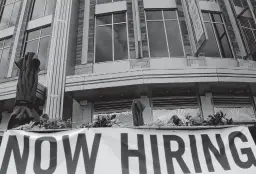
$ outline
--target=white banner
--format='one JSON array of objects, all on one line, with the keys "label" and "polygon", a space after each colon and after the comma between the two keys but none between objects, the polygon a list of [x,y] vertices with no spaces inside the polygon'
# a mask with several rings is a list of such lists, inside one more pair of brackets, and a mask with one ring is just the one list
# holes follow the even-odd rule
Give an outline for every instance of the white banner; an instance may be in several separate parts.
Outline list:
[{"label": "white banner", "polygon": [[165,130],[143,129],[109,128],[81,129],[56,133],[35,133],[13,130],[5,132],[1,146],[0,153],[0,174],[95,174],[180,174],[187,173],[218,174],[242,174],[240,173],[252,174],[256,174],[256,148],[253,140],[247,127],[240,126],[227,128],[217,129],[189,130]]}]

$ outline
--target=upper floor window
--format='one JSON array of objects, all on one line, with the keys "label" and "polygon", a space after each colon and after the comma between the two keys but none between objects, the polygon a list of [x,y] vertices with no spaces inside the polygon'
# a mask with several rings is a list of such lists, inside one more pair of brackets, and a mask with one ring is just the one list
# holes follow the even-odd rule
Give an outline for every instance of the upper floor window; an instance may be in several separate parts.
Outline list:
[{"label": "upper floor window", "polygon": [[149,10],[145,11],[145,12],[147,27],[148,42],[149,42],[150,57],[163,57],[180,56],[184,56],[184,50],[181,35],[181,31],[179,22],[177,12],[176,10],[153,10],[147,11]]},{"label": "upper floor window", "polygon": [[129,55],[128,48],[128,33],[127,20],[127,16],[126,12],[121,12],[123,13],[117,13],[98,16],[96,16],[96,21],[95,42],[95,63],[109,61],[128,59]]},{"label": "upper floor window", "polygon": [[248,7],[246,0],[233,0],[232,3],[235,8],[238,24],[238,25],[240,29],[241,33],[248,55],[252,55],[253,59],[256,60],[256,55],[254,54],[256,51],[256,25],[251,13],[250,9]]},{"label": "upper floor window", "polygon": [[[6,73],[5,71],[7,70],[6,68],[8,67],[9,63],[9,54],[12,41],[11,38],[7,38],[0,40],[0,73]],[[1,76],[3,74],[0,75]],[[4,69],[4,72],[3,71]]]},{"label": "upper floor window", "polygon": [[15,25],[18,19],[18,15],[21,4],[21,1],[19,0],[4,0],[4,2],[2,4],[0,11],[0,30],[7,29],[5,28],[11,27]]},{"label": "upper floor window", "polygon": [[51,27],[44,27],[46,28],[41,28],[33,31],[29,31],[26,36],[26,39],[23,54],[24,55],[28,52],[33,52],[37,54],[40,61],[40,70],[44,70],[47,69],[48,57],[49,47],[51,31]]},{"label": "upper floor window", "polygon": [[31,20],[39,18],[45,16],[53,14],[55,6],[56,0],[34,0],[33,9],[32,15],[31,16]]},{"label": "upper floor window", "polygon": [[222,16],[221,14],[215,13],[203,12],[203,17],[208,36],[208,40],[202,49],[200,55],[203,55],[209,57],[215,57],[232,58],[233,56],[231,49],[230,43],[228,37]]}]

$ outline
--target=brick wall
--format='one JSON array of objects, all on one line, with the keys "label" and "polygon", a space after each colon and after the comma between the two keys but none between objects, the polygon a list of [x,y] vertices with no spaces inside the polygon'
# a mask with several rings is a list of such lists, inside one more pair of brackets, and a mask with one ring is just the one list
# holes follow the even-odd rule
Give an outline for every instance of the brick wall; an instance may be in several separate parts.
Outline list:
[{"label": "brick wall", "polygon": [[[21,56],[23,47],[23,43],[25,36],[27,24],[28,23],[30,19],[29,20],[31,9],[32,11],[32,6],[33,0],[27,0],[27,4],[26,5],[24,17],[22,23],[20,34],[18,42],[18,46],[16,51],[15,60],[16,62]],[[18,70],[16,66],[13,66],[12,76],[17,76],[17,74]]]},{"label": "brick wall", "polygon": [[77,37],[76,55],[76,57],[75,64],[77,65],[81,64],[82,53],[83,37],[84,17],[85,0],[79,0],[79,5],[78,20]]},{"label": "brick wall", "polygon": [[146,24],[145,17],[144,8],[144,4],[143,0],[138,0],[139,15],[140,19],[140,25],[141,33],[142,47],[143,57],[149,57],[148,43],[147,36]]},{"label": "brick wall", "polygon": [[133,12],[133,7],[132,0],[127,0],[127,10],[128,22],[127,20],[128,26],[128,30],[129,40],[129,44],[130,58],[132,59],[136,58],[135,43],[134,29]]},{"label": "brick wall", "polygon": [[89,23],[89,27],[88,44],[88,53],[87,62],[89,63],[93,63],[94,61],[94,39],[95,23],[95,12],[96,0],[90,0],[90,8]]},{"label": "brick wall", "polygon": [[184,7],[182,3],[182,0],[176,0],[177,5],[178,9],[178,16],[180,23],[181,30],[183,42],[184,43],[185,53],[186,56],[191,56],[192,54],[191,46],[189,38],[189,35],[186,22],[185,19],[184,10],[183,6]]},{"label": "brick wall", "polygon": [[224,20],[225,23],[227,28],[227,32],[229,36],[231,43],[232,48],[233,46],[234,54],[235,54],[234,57],[237,58],[241,58],[240,50],[238,45],[234,31],[226,8],[224,1],[226,0],[218,0],[218,2],[221,8],[222,13]]}]

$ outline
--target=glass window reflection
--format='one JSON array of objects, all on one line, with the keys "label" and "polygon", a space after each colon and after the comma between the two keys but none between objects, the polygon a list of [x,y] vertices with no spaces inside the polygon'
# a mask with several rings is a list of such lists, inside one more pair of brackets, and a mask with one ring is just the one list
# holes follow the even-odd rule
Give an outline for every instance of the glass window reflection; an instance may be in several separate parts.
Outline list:
[{"label": "glass window reflection", "polygon": [[10,46],[11,48],[12,39],[10,38],[7,38],[0,40],[0,77],[5,77],[8,70],[9,64]]},{"label": "glass window reflection", "polygon": [[126,12],[121,12],[123,13],[107,14],[109,15],[100,16],[96,16],[96,30],[95,37],[95,63],[102,62],[120,60],[128,59],[129,55],[128,46],[128,40],[126,16]]},{"label": "glass window reflection", "polygon": [[167,57],[180,56],[184,56],[184,52],[181,34],[179,21],[177,15],[177,11],[173,10],[155,10],[153,11],[145,11],[146,15],[147,30],[148,36],[149,47],[150,53],[150,57]]},{"label": "glass window reflection", "polygon": [[56,0],[34,0],[33,11],[31,16],[31,20],[37,19],[41,17],[53,14],[56,2]]},{"label": "glass window reflection", "polygon": [[37,54],[40,61],[40,70],[44,70],[47,69],[48,59],[49,48],[50,42],[51,27],[45,27],[47,28],[43,28],[33,31],[31,31],[27,33],[27,38],[24,47],[23,55],[24,55],[28,52],[33,52]]},{"label": "glass window reflection", "polygon": [[2,13],[0,17],[0,30],[2,30],[16,25],[18,18],[18,13],[21,5],[21,1],[19,0],[14,0],[10,1],[10,0],[2,4],[0,11],[2,11]]},{"label": "glass window reflection", "polygon": [[232,58],[233,56],[230,43],[228,39],[228,36],[223,22],[222,15],[218,13],[210,13],[204,12],[203,14],[203,18],[205,23],[206,31],[207,31],[208,39],[205,45],[204,45],[200,54],[201,55],[208,57],[215,57]]}]

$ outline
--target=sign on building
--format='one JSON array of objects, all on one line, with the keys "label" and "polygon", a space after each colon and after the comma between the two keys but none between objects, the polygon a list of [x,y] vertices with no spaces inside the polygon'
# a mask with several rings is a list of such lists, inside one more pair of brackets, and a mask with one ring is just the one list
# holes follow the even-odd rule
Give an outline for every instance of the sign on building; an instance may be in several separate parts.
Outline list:
[{"label": "sign on building", "polygon": [[204,174],[255,174],[256,168],[256,147],[248,128],[244,126],[213,129],[195,130],[164,130],[144,129],[110,128],[80,129],[55,133],[51,133],[43,134],[12,130],[5,132],[0,150],[0,173],[3,174],[94,174],[169,174],[199,173]]},{"label": "sign on building", "polygon": [[202,16],[201,11],[198,4],[197,0],[184,0],[187,2],[188,16],[187,16],[190,23],[191,28],[192,36],[194,42],[193,45],[193,50],[196,57],[205,43],[208,39],[208,38],[204,22]]}]

